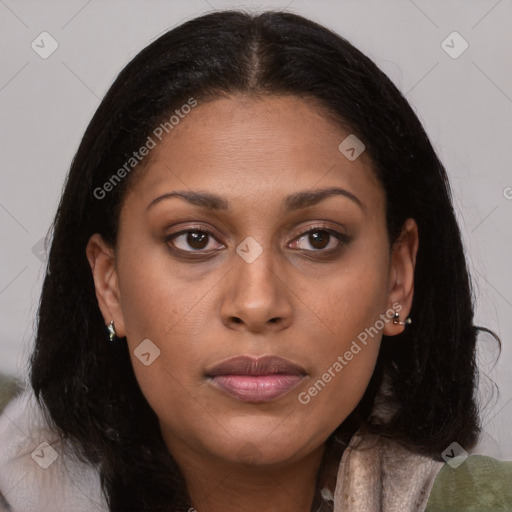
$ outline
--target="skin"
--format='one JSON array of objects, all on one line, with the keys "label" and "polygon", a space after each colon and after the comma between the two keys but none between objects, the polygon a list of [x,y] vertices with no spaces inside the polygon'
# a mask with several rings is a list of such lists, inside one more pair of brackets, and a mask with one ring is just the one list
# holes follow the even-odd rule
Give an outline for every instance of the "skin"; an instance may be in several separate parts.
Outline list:
[{"label": "skin", "polygon": [[[414,269],[418,245],[417,225],[408,218],[398,243],[390,247],[386,232],[384,191],[373,174],[367,153],[350,162],[337,148],[348,134],[332,123],[316,104],[293,96],[256,98],[236,96],[198,105],[153,151],[148,165],[124,200],[116,248],[109,247],[97,233],[91,237],[86,250],[94,278],[98,302],[107,325],[113,318],[118,336],[126,336],[138,384],[157,416],[165,442],[185,476],[193,505],[199,512],[252,511],[309,512],[325,441],[354,409],[364,393],[374,369],[382,335],[395,336],[405,328],[389,321],[307,405],[298,400],[350,347],[354,339],[397,302],[401,305],[400,320],[407,318],[412,303]],[[257,356],[274,354],[305,367],[307,375],[296,389],[270,403],[244,403],[211,386],[204,374],[206,369],[229,357],[242,354]],[[355,196],[361,204],[342,195],[332,195],[309,207],[287,212],[283,200],[291,193],[341,187]],[[160,200],[147,208],[156,197],[178,190],[206,192],[224,197],[230,210],[211,210],[176,197]],[[160,349],[160,355],[147,367],[134,354],[134,350],[147,338]],[[235,250],[249,235],[262,247],[262,253],[249,264]],[[170,236],[187,229],[193,232],[206,227],[215,233],[199,243],[185,233],[170,240]],[[321,230],[328,228],[348,237],[345,244]]]}]

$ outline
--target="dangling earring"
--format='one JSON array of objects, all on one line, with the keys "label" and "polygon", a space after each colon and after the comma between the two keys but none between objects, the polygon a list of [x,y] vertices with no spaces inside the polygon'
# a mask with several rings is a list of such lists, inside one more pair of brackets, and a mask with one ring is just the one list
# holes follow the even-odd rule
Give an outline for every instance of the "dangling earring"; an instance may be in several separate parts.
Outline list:
[{"label": "dangling earring", "polygon": [[116,333],[113,319],[108,325],[107,327],[109,335],[109,339],[110,343],[114,343],[116,339]]},{"label": "dangling earring", "polygon": [[396,311],[393,317],[393,324],[398,325],[403,325],[405,326],[411,324],[412,322],[411,318],[409,317],[403,322],[399,321],[400,315]]}]

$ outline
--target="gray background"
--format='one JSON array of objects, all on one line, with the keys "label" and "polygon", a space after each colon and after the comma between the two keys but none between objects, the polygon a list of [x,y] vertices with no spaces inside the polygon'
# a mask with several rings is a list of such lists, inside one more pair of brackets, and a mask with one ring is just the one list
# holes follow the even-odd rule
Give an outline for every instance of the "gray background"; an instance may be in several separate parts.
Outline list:
[{"label": "gray background", "polygon": [[[480,389],[485,433],[475,451],[512,461],[512,439],[509,428],[512,418],[512,276],[510,269],[512,236],[512,137],[512,4],[511,0],[451,1],[402,0],[386,1],[323,1],[287,0],[262,3],[213,0],[137,1],[74,0],[44,1],[0,0],[0,40],[1,46],[0,89],[1,128],[0,215],[0,371],[25,376],[26,360],[33,342],[35,317],[44,269],[44,253],[40,246],[54,215],[66,173],[89,120],[116,75],[133,56],[157,36],[181,22],[214,9],[243,7],[255,10],[284,8],[322,23],[347,38],[376,62],[403,92],[416,111],[448,171],[454,194],[454,201],[466,245],[477,298],[476,323],[497,331],[504,344],[498,364],[496,346],[489,335],[480,336],[479,358],[483,372]],[[469,43],[468,49],[457,58],[450,57],[441,46],[443,41],[455,30]],[[52,55],[44,60],[30,46],[46,30],[60,45]],[[461,49],[460,41],[447,38],[452,52]],[[491,381],[499,387],[498,395]]]}]

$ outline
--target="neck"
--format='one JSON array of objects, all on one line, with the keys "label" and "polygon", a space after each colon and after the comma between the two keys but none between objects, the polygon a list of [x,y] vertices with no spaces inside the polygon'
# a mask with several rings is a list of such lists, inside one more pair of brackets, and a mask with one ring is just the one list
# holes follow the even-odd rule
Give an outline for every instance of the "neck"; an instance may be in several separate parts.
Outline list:
[{"label": "neck", "polygon": [[224,512],[229,509],[239,512],[259,512],[263,509],[267,512],[310,512],[312,505],[324,449],[323,445],[302,459],[291,463],[260,465],[221,461],[203,453],[197,453],[187,448],[180,450],[180,454],[173,454],[187,482],[187,489],[194,509],[198,512]]}]

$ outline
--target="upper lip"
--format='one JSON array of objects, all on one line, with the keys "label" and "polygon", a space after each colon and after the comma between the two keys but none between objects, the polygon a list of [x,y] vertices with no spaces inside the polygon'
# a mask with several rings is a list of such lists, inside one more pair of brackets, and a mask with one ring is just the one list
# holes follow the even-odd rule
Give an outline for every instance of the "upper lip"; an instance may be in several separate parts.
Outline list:
[{"label": "upper lip", "polygon": [[207,376],[212,377],[223,375],[263,375],[276,374],[299,375],[306,375],[307,373],[303,367],[279,356],[267,355],[258,357],[242,355],[232,357],[222,361],[206,372]]}]

